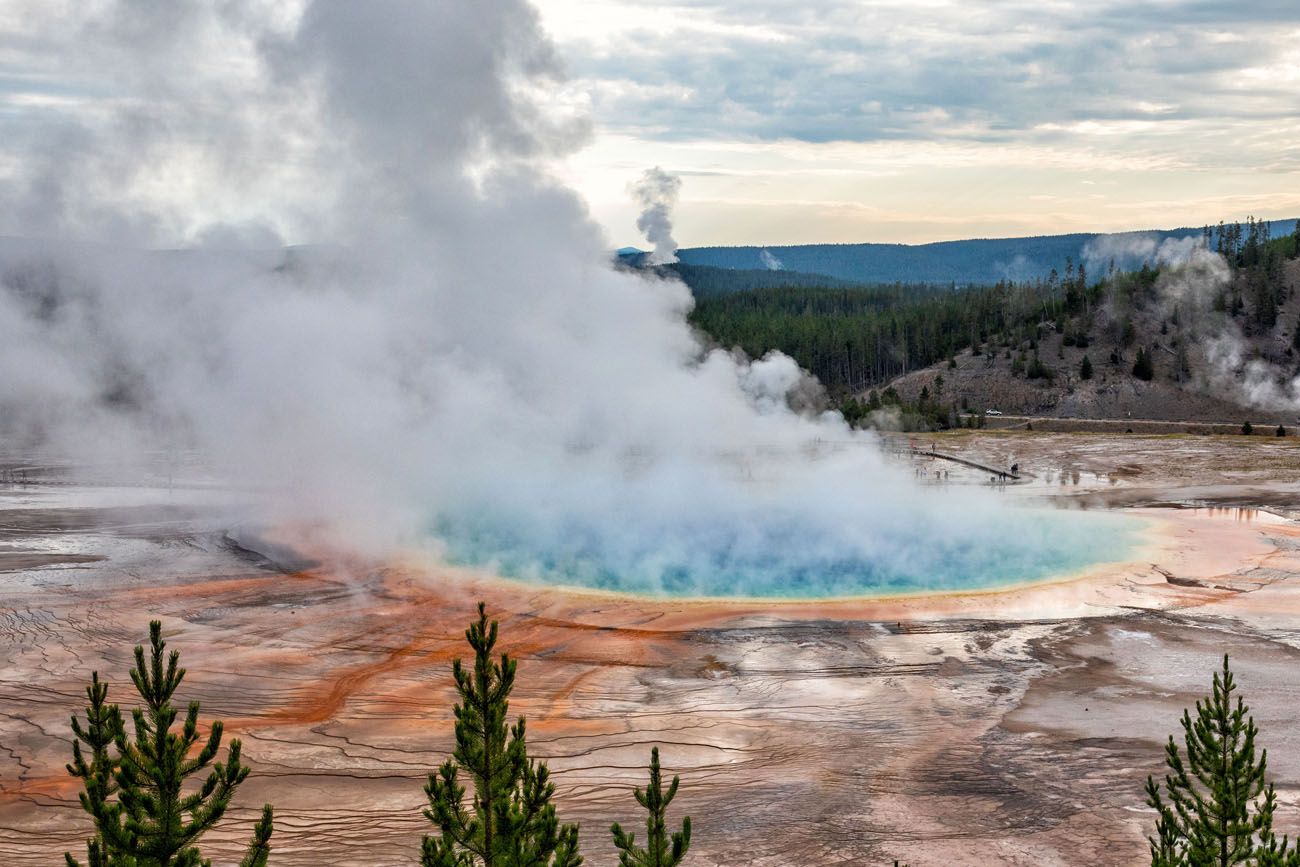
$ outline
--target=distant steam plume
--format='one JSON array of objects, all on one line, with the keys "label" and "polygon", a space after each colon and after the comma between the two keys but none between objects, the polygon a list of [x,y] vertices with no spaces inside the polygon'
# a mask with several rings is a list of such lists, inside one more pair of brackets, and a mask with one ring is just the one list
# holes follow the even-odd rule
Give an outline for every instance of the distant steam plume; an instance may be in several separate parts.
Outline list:
[{"label": "distant steam plume", "polygon": [[670,174],[658,166],[645,171],[639,180],[631,186],[632,195],[642,208],[637,220],[637,227],[654,247],[648,258],[648,264],[657,265],[676,262],[678,245],[672,234],[672,211],[677,202],[681,186],[681,177]]},{"label": "distant steam plume", "polygon": [[1136,270],[1144,263],[1154,266],[1172,265],[1186,262],[1195,250],[1203,246],[1201,235],[1162,238],[1148,233],[1120,233],[1101,236],[1090,241],[1083,248],[1080,258],[1094,275],[1105,275],[1112,264],[1119,270]]},{"label": "distant steam plume", "polygon": [[783,269],[783,265],[782,261],[768,250],[764,249],[759,252],[760,261],[766,269],[774,271]]}]

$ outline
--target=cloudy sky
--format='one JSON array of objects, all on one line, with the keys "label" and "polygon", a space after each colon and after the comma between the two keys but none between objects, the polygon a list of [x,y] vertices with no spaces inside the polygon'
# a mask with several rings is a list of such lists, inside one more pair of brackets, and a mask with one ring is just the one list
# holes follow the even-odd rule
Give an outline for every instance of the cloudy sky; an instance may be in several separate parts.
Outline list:
[{"label": "cloudy sky", "polygon": [[[1171,227],[1247,217],[1300,217],[1300,4],[1293,0],[1089,0],[536,0],[565,80],[540,98],[560,116],[574,118],[574,135],[556,147],[558,172],[582,193],[613,244],[641,244],[629,184],[656,165],[683,178],[675,232],[682,245],[873,241],[919,242],[962,237]],[[39,232],[47,225],[103,226],[93,215],[66,213],[93,189],[101,201],[139,199],[157,223],[157,200],[178,198],[174,234],[192,238],[204,222],[246,223],[260,214],[284,241],[315,241],[308,204],[287,215],[278,186],[298,179],[307,140],[291,138],[307,101],[244,21],[291,31],[304,0],[0,0],[0,232]],[[428,87],[441,87],[459,68],[453,58],[430,58]],[[137,166],[135,141],[156,149],[147,172]],[[264,96],[281,83],[270,111]],[[256,173],[257,184],[229,182]]]},{"label": "cloudy sky", "polygon": [[570,160],[567,170],[617,244],[637,242],[627,182],[656,163],[684,177],[677,233],[683,245],[833,241],[925,241],[959,237],[1169,227],[1257,215],[1276,219],[1300,215],[1300,5],[1293,0],[1259,0],[1241,5],[1212,0],[1092,0],[819,0],[803,4],[783,0],[540,0],[541,12],[567,66],[572,97],[588,105],[596,125],[592,143]]}]

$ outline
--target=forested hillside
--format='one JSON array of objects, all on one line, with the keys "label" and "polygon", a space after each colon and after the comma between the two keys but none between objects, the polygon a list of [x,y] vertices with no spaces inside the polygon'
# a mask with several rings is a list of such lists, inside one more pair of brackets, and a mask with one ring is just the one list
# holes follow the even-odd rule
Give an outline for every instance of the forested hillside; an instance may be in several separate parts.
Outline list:
[{"label": "forested hillside", "polygon": [[1064,306],[1059,284],[1045,280],[1017,284],[1002,282],[990,287],[963,289],[903,286],[834,288],[806,287],[777,287],[698,299],[690,321],[723,346],[738,347],[754,358],[776,348],[792,356],[834,393],[859,390],[947,358],[964,349],[1007,334],[1019,334],[1042,319],[1055,319]]},{"label": "forested hillside", "polygon": [[[1199,258],[1093,278],[1085,267],[1067,259],[1063,271],[1040,279],[967,288],[907,286],[838,287],[780,286],[699,297],[690,320],[721,346],[738,347],[753,358],[780,349],[814,374],[848,413],[856,418],[891,398],[921,410],[935,426],[952,423],[962,408],[999,406],[1003,411],[1127,414],[1149,410],[1149,417],[1165,417],[1192,410],[1201,415],[1222,414],[1248,396],[1230,394],[1232,377],[1252,374],[1250,399],[1259,404],[1267,388],[1285,389],[1300,350],[1300,300],[1295,292],[1300,234],[1271,239],[1269,225],[1253,221],[1201,234]],[[1195,406],[1174,393],[1215,393],[1214,401]]]}]

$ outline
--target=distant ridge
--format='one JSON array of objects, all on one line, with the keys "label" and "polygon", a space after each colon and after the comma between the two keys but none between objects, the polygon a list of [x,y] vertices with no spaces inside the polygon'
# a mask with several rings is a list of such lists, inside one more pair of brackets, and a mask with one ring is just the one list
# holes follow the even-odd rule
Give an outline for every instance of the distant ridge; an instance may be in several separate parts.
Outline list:
[{"label": "distant ridge", "polygon": [[[1063,270],[1067,260],[1086,263],[1089,269],[1105,268],[1113,258],[1118,269],[1137,269],[1164,240],[1199,236],[1203,230],[1199,226],[1175,229],[1108,233],[1079,233],[1033,237],[947,241],[916,245],[870,243],[680,248],[679,260],[688,265],[747,270],[786,270],[819,275],[850,283],[890,283],[987,284],[1006,279],[1023,280],[1047,276],[1052,269]],[[1292,234],[1296,219],[1270,221],[1272,236]]]}]

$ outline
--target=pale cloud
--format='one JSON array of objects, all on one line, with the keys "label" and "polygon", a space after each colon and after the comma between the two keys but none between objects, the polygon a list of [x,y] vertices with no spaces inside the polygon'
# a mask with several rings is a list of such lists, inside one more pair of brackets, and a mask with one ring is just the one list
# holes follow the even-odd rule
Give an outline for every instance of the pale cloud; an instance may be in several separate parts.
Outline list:
[{"label": "pale cloud", "polygon": [[[616,195],[633,172],[657,163],[688,177],[679,211],[684,243],[886,240],[931,241],[967,227],[976,234],[1139,228],[1244,218],[1249,210],[1266,217],[1293,217],[1300,207],[1300,6],[1276,0],[1237,6],[1203,0],[997,3],[828,0],[811,5],[759,0],[678,0],[645,6],[619,0],[542,0],[543,20],[555,33],[574,84],[591,92],[597,142],[567,169],[613,237],[631,241],[631,206]],[[786,208],[785,221],[767,217]]]},{"label": "pale cloud", "polygon": [[[535,112],[592,143],[554,169],[581,190],[614,244],[636,242],[636,208],[626,195],[627,183],[656,164],[685,178],[678,217],[682,244],[856,240],[932,241],[959,232],[986,235],[1163,226],[1259,216],[1288,218],[1300,206],[1300,8],[1291,0],[1263,0],[1242,7],[1206,0],[1065,2],[922,0],[821,0],[814,4],[753,0],[538,0],[542,21],[557,42],[557,56],[539,59],[568,78]],[[262,50],[238,24],[254,8],[260,20],[297,21],[302,3],[277,0],[223,0],[216,15],[187,13],[187,4],[117,0],[140,7],[131,32],[99,33],[101,0],[0,0],[0,169],[19,160],[29,166],[63,152],[87,150],[86,131],[123,118],[147,126],[150,106],[187,100],[219,77],[230,103],[226,112],[195,106],[192,118],[222,117],[220,128],[193,124],[148,179],[128,178],[97,155],[82,168],[87,181],[117,183],[176,224],[165,229],[181,237],[276,201],[279,188],[303,174],[309,142],[294,140],[296,106],[288,96],[274,118],[245,117],[237,95],[242,70],[255,77]],[[226,192],[225,175],[247,170],[236,162],[216,165],[195,156],[219,133],[223,151],[278,161],[259,204]],[[311,240],[311,221],[282,209],[274,223],[287,239]],[[172,219],[156,204],[177,191],[202,202]],[[25,212],[11,200],[10,212],[32,227],[71,215]]]},{"label": "pale cloud", "polygon": [[[560,40],[574,76],[593,83],[615,80],[655,87],[675,85],[691,95],[686,99],[597,101],[598,121],[606,127],[664,139],[735,137],[808,141],[959,138],[985,141],[1013,139],[1035,128],[1114,123],[1137,118],[1252,120],[1289,113],[1287,71],[1300,12],[1278,4],[1219,12],[1194,2],[1167,3],[1144,13],[1128,4],[916,4],[824,2],[812,9],[740,0],[728,3],[660,5],[622,22],[610,14],[599,32],[572,26]],[[543,4],[548,21],[563,22],[572,6]]]}]

